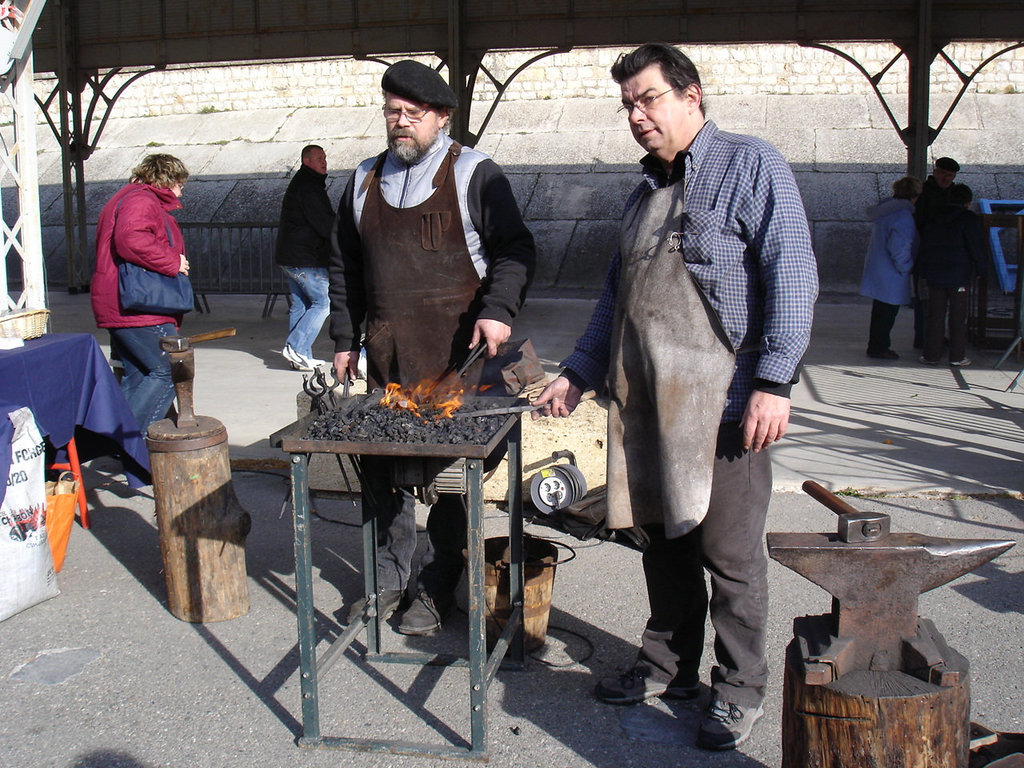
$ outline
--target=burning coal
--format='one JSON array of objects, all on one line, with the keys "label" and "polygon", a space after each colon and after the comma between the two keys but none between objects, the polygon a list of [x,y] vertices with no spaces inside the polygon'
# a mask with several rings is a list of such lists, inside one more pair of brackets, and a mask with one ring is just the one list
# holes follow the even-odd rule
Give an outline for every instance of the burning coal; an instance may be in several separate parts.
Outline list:
[{"label": "burning coal", "polygon": [[385,393],[379,403],[381,407],[397,411],[407,411],[421,418],[451,419],[455,411],[462,405],[464,390],[460,388],[455,390],[440,390],[436,382],[423,381],[411,388],[403,388],[400,384],[390,383],[386,385]]},{"label": "burning coal", "polygon": [[[511,417],[507,414],[460,418],[455,405],[446,415],[439,403],[451,401],[446,397],[434,404],[405,397],[395,387],[388,404],[383,403],[389,394],[360,397],[338,409],[322,415],[310,424],[305,437],[312,439],[359,443],[482,444],[486,444]],[[483,405],[503,403],[495,399],[467,396],[466,402],[473,409]]]}]

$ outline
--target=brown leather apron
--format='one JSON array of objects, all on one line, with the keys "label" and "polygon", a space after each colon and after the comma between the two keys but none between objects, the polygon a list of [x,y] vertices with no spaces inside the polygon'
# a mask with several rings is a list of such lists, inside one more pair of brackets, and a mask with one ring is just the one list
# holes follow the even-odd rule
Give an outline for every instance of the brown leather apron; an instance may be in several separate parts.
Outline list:
[{"label": "brown leather apron", "polygon": [[683,181],[673,185],[646,193],[624,217],[619,239],[622,262],[611,345],[609,381],[611,397],[608,424],[608,528],[624,528],[653,523],[664,524],[669,539],[688,533],[699,524],[707,512],[718,430],[736,359],[719,320],[684,263],[683,250],[687,247],[688,223],[685,212]]},{"label": "brown leather apron", "polygon": [[[367,319],[366,342],[369,387],[378,387],[393,381],[409,387],[438,376],[450,365],[464,361],[479,308],[480,281],[468,250],[459,207],[454,166],[462,146],[453,142],[433,179],[435,192],[421,204],[407,208],[392,207],[382,196],[379,173],[385,157],[381,156],[364,182],[367,189],[360,227],[367,292]],[[475,384],[483,363],[473,366],[462,379],[466,388]]]}]

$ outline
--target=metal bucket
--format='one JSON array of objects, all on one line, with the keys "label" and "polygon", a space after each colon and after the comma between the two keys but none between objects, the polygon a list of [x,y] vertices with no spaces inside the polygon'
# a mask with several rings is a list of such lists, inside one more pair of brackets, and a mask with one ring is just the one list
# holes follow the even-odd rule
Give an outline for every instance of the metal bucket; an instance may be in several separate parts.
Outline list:
[{"label": "metal bucket", "polygon": [[[524,540],[524,631],[525,649],[534,650],[545,645],[557,558],[557,550],[553,542],[525,535]],[[496,537],[485,540],[485,598],[487,645],[492,648],[504,629],[511,611],[508,599],[509,591],[509,563],[510,555],[507,537]]]}]

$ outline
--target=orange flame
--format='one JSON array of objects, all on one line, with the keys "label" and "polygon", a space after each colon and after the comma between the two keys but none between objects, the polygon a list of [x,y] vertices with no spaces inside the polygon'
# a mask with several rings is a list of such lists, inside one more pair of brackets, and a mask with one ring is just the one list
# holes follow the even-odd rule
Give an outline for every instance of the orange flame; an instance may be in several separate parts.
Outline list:
[{"label": "orange flame", "polygon": [[425,418],[420,411],[429,409],[439,411],[435,418],[452,418],[453,413],[462,405],[464,390],[460,388],[453,390],[437,391],[436,382],[424,380],[411,388],[404,388],[395,382],[387,384],[379,405],[393,410],[406,410],[421,418]]}]

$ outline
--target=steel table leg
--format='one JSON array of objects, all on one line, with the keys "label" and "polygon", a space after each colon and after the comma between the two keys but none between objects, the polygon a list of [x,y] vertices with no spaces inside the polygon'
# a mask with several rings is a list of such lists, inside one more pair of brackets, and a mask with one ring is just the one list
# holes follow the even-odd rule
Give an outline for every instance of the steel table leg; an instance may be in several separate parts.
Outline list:
[{"label": "steel table leg", "polygon": [[483,472],[481,459],[467,460],[468,565],[467,570],[469,596],[468,633],[470,663],[471,753],[486,754],[487,700],[487,683],[485,677],[485,666],[487,662],[485,612],[483,505]]},{"label": "steel table leg", "polygon": [[292,501],[294,520],[294,545],[296,568],[296,605],[300,658],[300,684],[301,688],[303,732],[300,743],[316,743],[320,741],[319,710],[313,590],[312,583],[311,522],[308,477],[309,454],[293,454],[291,461],[292,489]]},{"label": "steel table leg", "polygon": [[[377,555],[378,521],[375,512],[367,509],[366,504],[361,504],[363,520],[362,525],[362,536],[364,591],[367,601],[372,600],[370,619],[367,623],[367,645],[368,653],[378,655],[382,652],[380,614],[377,602],[379,589]],[[361,488],[365,480],[365,476],[361,472],[360,477]]]},{"label": "steel table leg", "polygon": [[522,499],[522,471],[521,422],[519,422],[510,433],[507,449],[508,467],[508,503],[510,554],[510,598],[509,602],[513,613],[520,608],[518,626],[510,647],[510,660],[513,666],[522,667],[525,661],[524,602],[524,569]]}]

